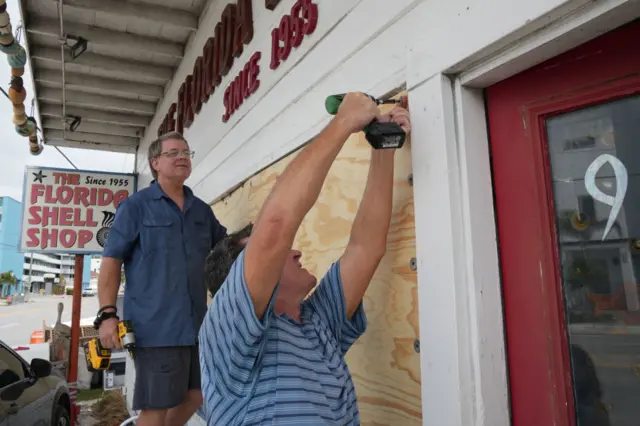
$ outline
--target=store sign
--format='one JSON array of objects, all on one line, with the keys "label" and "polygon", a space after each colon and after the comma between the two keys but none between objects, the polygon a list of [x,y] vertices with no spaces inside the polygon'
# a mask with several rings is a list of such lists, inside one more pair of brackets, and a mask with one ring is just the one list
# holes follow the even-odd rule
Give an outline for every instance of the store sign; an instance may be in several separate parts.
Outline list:
[{"label": "store sign", "polygon": [[58,252],[80,254],[98,254],[102,253],[118,205],[136,191],[137,180],[135,175],[35,167],[31,166],[26,168],[23,201],[23,213],[20,248],[22,252]]},{"label": "store sign", "polygon": [[[201,55],[195,61],[192,73],[186,77],[179,90],[177,101],[172,104],[157,132],[158,136],[171,131],[184,133],[184,129],[190,127],[202,107],[220,85],[238,57],[242,55],[245,46],[253,40],[254,30],[253,23],[252,0],[238,0],[236,4],[231,3],[226,6],[219,21],[213,29],[213,34],[206,42]],[[300,47],[305,36],[312,34],[318,23],[318,6],[311,0],[297,0],[292,7],[290,13],[283,16],[278,27],[272,31],[271,56],[270,69],[275,69],[290,56],[292,48]],[[223,99],[225,111],[222,117],[223,122],[228,121],[231,116],[260,86],[259,80],[261,52],[255,52],[242,69],[225,88]],[[280,1],[265,0],[265,7],[270,10],[274,10]]]}]

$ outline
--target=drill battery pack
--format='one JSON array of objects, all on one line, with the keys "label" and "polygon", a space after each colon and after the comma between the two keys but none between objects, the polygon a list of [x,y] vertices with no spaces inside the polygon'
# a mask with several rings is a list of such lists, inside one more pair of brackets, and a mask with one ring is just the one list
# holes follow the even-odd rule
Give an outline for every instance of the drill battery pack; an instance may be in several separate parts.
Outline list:
[{"label": "drill battery pack", "polygon": [[84,345],[85,357],[87,365],[87,369],[91,372],[107,370],[110,366],[111,351],[101,346],[99,338],[93,338]]},{"label": "drill battery pack", "polygon": [[364,129],[366,138],[370,145],[375,149],[400,149],[404,145],[406,138],[406,134],[402,128],[395,122],[384,122],[374,121]]}]

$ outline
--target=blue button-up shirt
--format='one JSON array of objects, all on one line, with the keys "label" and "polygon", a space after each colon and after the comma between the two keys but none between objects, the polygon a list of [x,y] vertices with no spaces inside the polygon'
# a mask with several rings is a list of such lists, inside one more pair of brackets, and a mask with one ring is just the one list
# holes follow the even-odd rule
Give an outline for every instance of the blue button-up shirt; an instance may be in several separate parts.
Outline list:
[{"label": "blue button-up shirt", "polygon": [[218,222],[209,205],[193,195],[189,188],[185,186],[185,199],[182,211],[163,191],[155,180],[150,186],[135,193],[119,205],[102,255],[124,261],[126,281],[124,301],[124,318],[133,322],[137,347],[189,346],[196,344],[199,329],[207,309],[207,296],[204,281],[204,268],[205,260],[212,247],[227,234],[227,230]]}]

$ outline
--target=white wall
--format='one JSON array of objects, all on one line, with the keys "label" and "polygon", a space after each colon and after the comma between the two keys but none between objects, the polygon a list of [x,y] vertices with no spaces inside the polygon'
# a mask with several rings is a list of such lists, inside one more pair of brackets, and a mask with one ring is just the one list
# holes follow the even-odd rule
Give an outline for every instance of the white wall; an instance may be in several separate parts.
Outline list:
[{"label": "white wall", "polygon": [[[515,0],[343,0],[339,1],[315,0],[319,8],[318,26],[276,71],[270,69],[271,30],[290,9],[295,0],[283,0],[273,12],[265,9],[262,1],[253,0],[254,38],[209,100],[202,108],[191,127],[185,130],[185,135],[196,152],[193,174],[188,183],[200,197],[209,202],[262,168],[299,146],[318,132],[329,118],[324,109],[324,99],[328,94],[358,90],[380,95],[408,82],[410,88],[438,73],[474,60],[474,56],[499,50],[516,38],[538,29],[554,19],[591,2],[587,0],[541,0],[535,1]],[[215,1],[201,20],[201,29],[193,41],[148,130],[139,150],[138,163],[141,188],[151,181],[146,155],[146,151],[185,77],[192,71],[194,62],[218,20],[227,1]],[[222,122],[224,90],[255,51],[262,51],[260,63],[260,87],[226,123]]]},{"label": "white wall", "polygon": [[[324,98],[333,93],[358,90],[379,96],[404,85],[408,89],[414,129],[412,136],[419,295],[424,425],[504,426],[509,424],[508,399],[499,273],[486,131],[482,93],[469,87],[484,87],[571,48],[640,15],[640,0],[479,0],[315,0],[319,7],[318,26],[276,71],[269,69],[271,30],[288,11],[295,0],[283,0],[273,13],[264,9],[262,0],[253,0],[255,37],[210,99],[185,134],[196,154],[193,173],[188,183],[206,202],[211,202],[242,181],[313,137],[330,119],[324,110]],[[194,63],[227,1],[215,1],[201,21],[201,28],[190,47],[139,149],[138,164],[140,188],[151,182],[145,153],[186,75],[191,72]],[[261,51],[259,88],[226,123],[222,122],[224,90],[255,51]]]}]

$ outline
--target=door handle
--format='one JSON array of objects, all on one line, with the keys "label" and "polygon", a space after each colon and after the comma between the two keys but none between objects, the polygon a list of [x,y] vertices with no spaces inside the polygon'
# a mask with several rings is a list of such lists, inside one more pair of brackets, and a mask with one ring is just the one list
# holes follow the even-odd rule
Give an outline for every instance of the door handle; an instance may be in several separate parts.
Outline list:
[{"label": "door handle", "polygon": [[17,414],[19,412],[19,408],[17,404],[14,403],[10,405],[8,409],[8,414],[13,415],[13,414]]}]

